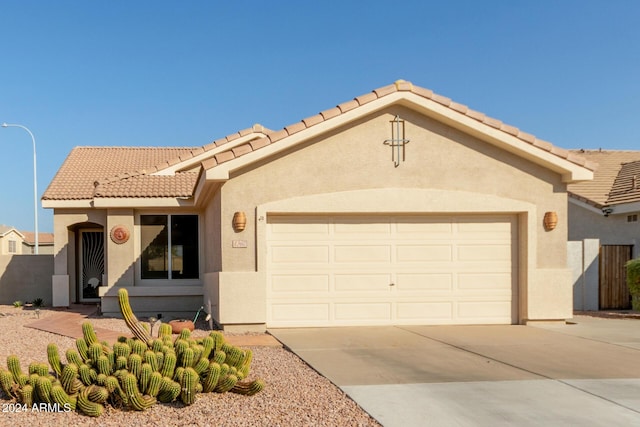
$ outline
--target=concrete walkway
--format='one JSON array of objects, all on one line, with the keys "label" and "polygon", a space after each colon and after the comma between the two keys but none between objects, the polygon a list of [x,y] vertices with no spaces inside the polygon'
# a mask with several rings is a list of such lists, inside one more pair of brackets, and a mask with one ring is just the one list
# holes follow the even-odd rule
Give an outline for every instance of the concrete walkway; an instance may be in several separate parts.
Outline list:
[{"label": "concrete walkway", "polygon": [[539,326],[416,326],[394,327],[275,329],[269,331],[280,341],[344,391],[384,426],[603,426],[640,426],[640,321],[598,319],[581,317],[574,319],[576,324]]},{"label": "concrete walkway", "polygon": [[[83,336],[81,324],[87,320],[91,321],[90,316],[97,316],[97,307],[90,305],[73,305],[69,310],[59,310],[54,314],[26,325],[28,327],[56,334],[73,338],[79,338]],[[269,334],[254,334],[250,335],[225,335],[226,342],[239,347],[266,346],[280,347],[283,345]],[[100,340],[112,343],[116,342],[119,337],[127,334],[93,326],[95,331]]]}]

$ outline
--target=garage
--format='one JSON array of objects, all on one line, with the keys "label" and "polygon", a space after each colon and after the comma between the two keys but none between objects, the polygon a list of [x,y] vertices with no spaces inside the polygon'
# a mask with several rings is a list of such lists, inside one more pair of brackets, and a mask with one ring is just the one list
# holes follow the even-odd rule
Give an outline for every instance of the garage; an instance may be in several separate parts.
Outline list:
[{"label": "garage", "polygon": [[378,215],[374,214],[294,215],[268,215],[267,234],[267,327],[437,324],[517,324],[517,216],[508,214],[500,215]]}]

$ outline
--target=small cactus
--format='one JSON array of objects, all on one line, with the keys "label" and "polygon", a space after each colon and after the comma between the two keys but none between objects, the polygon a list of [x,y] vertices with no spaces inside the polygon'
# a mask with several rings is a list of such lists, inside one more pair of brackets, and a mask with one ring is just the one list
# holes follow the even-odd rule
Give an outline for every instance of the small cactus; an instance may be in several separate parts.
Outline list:
[{"label": "small cactus", "polygon": [[198,383],[199,376],[197,372],[191,367],[187,367],[184,371],[181,382],[181,399],[184,404],[189,405],[193,404],[196,399],[196,386]]},{"label": "small cactus", "polygon": [[53,343],[49,343],[47,347],[47,351],[48,361],[52,369],[55,373],[57,377],[60,377],[62,370],[62,365],[60,359],[59,351],[57,345]]}]

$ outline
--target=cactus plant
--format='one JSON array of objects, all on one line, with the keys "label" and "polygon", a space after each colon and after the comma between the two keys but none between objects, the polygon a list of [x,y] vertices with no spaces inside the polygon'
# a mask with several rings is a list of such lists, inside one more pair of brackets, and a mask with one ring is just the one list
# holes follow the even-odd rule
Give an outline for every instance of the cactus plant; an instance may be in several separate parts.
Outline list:
[{"label": "cactus plant", "polygon": [[186,405],[194,403],[198,393],[205,392],[223,393],[229,391],[246,395],[254,394],[264,389],[264,382],[260,380],[242,382],[248,375],[253,353],[249,350],[244,350],[227,343],[220,332],[211,332],[207,337],[195,339],[189,330],[183,330],[173,341],[169,325],[160,325],[157,339],[152,339],[148,331],[138,322],[129,305],[126,292],[119,292],[119,301],[122,313],[135,338],[120,337],[112,346],[99,340],[92,325],[88,321],[82,325],[83,337],[75,340],[75,347],[65,351],[67,365],[61,362],[59,349],[54,343],[46,347],[48,364],[36,362],[30,364],[27,372],[23,372],[17,357],[13,354],[7,357],[7,370],[0,369],[0,384],[6,396],[23,404],[53,403],[95,417],[104,413],[104,404],[144,411],[157,402],[170,403],[178,399]]},{"label": "cactus plant", "polygon": [[196,397],[196,385],[198,384],[199,376],[197,372],[191,367],[187,367],[184,371],[181,382],[181,399],[184,404],[189,405],[194,404]]},{"label": "cactus plant", "polygon": [[81,391],[78,395],[77,402],[77,406],[80,411],[85,414],[89,416],[96,417],[100,416],[104,411],[104,407],[101,403],[92,402],[89,398],[90,387],[87,387]]},{"label": "cactus plant", "polygon": [[60,359],[59,351],[57,345],[53,343],[49,343],[47,347],[47,351],[48,361],[52,369],[55,373],[57,377],[60,377],[62,370],[62,365]]},{"label": "cactus plant", "polygon": [[126,324],[135,336],[142,341],[149,345],[153,341],[148,331],[144,329],[133,312],[130,305],[128,297],[128,291],[124,288],[118,289],[118,298],[120,309]]}]

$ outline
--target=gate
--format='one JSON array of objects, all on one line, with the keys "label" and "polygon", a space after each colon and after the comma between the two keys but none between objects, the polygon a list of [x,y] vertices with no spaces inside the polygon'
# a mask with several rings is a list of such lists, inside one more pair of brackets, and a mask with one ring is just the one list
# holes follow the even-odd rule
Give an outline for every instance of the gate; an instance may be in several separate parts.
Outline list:
[{"label": "gate", "polygon": [[614,309],[631,309],[631,304],[630,295],[626,281],[626,269],[625,265],[632,257],[632,246],[624,245],[601,245],[599,253],[599,310]]}]

